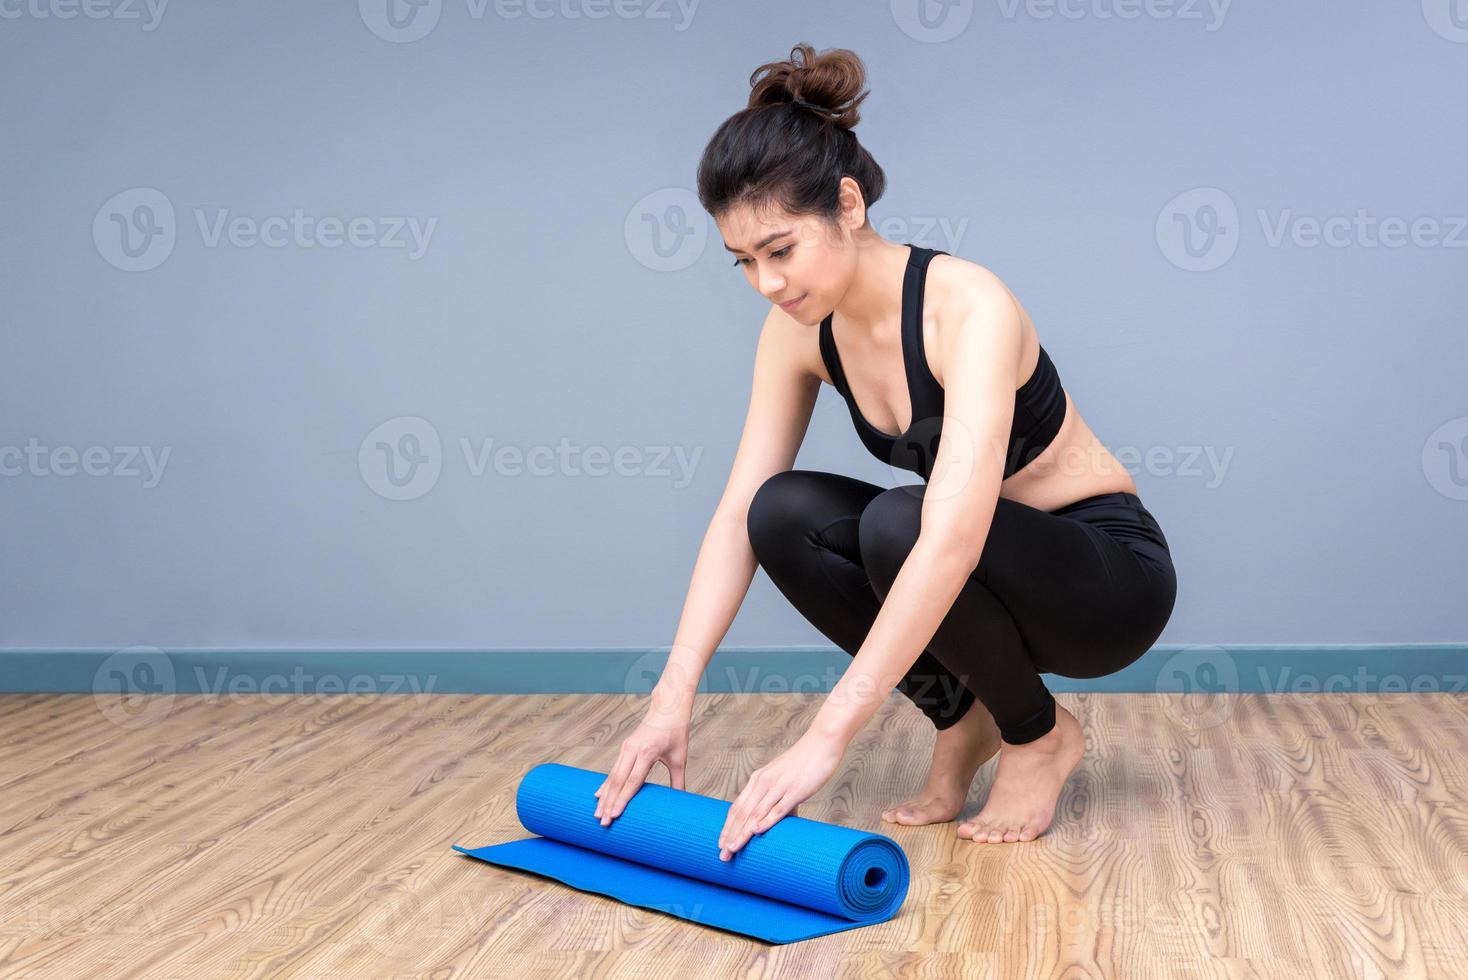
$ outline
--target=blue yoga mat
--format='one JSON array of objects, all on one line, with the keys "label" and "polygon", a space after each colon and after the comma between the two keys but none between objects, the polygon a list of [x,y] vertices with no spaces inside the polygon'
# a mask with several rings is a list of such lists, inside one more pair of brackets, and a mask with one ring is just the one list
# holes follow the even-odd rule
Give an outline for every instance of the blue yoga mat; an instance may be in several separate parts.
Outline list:
[{"label": "blue yoga mat", "polygon": [[489,863],[552,877],[578,889],[774,943],[789,943],[884,921],[894,916],[909,890],[909,868],[905,852],[888,836],[789,815],[744,845],[728,863],[719,859],[718,837],[732,803],[654,783],[644,783],[606,828],[595,818],[596,792],[607,774],[549,762],[528,770],[517,789],[516,810],[523,827],[538,836],[474,849],[453,845],[456,850]]}]

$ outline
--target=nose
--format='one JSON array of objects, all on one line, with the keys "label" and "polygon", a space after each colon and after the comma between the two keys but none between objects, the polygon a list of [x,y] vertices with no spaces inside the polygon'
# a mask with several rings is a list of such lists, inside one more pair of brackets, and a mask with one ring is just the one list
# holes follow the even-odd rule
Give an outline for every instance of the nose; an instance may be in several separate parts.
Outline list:
[{"label": "nose", "polygon": [[781,294],[784,290],[785,283],[782,277],[771,275],[759,272],[758,287],[762,295],[773,302],[775,296]]}]

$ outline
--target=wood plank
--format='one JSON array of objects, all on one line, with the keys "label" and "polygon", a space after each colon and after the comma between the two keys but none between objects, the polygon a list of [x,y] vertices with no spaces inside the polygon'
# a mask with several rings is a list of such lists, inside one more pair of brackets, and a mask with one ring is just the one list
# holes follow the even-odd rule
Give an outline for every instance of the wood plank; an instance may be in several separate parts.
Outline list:
[{"label": "wood plank", "polygon": [[[828,787],[801,808],[802,815],[888,833],[906,850],[914,873],[907,903],[894,921],[786,947],[772,947],[466,858],[449,849],[525,837],[513,805],[520,776],[544,760],[606,770],[647,706],[639,695],[261,695],[183,696],[136,726],[91,695],[0,695],[0,976],[301,977],[392,975],[568,977],[593,976],[1003,977],[1052,975],[1150,977],[1468,977],[1468,697],[1460,694],[1231,694],[1227,695],[1059,694],[1086,732],[1088,752],[1065,789],[1052,830],[1029,844],[977,845],[955,838],[953,823],[923,827],[884,824],[879,812],[919,788],[934,737],[926,718],[895,694],[855,741]],[[687,775],[690,791],[732,799],[750,772],[804,732],[822,695],[700,695]],[[979,810],[994,762],[982,767],[960,820]]]}]

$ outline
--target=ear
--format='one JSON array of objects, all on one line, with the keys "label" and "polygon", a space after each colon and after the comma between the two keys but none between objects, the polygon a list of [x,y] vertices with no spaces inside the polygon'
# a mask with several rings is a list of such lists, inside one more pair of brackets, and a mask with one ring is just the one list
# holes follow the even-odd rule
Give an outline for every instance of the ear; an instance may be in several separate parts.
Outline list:
[{"label": "ear", "polygon": [[843,176],[840,181],[838,196],[841,212],[841,223],[847,231],[853,232],[863,227],[867,222],[866,205],[859,185],[851,176]]}]

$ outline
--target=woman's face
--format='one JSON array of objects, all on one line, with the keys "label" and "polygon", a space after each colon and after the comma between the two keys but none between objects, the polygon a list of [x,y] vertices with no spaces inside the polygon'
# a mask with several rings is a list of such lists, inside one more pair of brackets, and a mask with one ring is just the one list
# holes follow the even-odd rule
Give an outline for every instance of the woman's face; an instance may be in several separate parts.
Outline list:
[{"label": "woman's face", "polygon": [[799,322],[817,325],[835,306],[851,273],[852,249],[838,222],[836,229],[816,215],[791,216],[778,208],[759,213],[747,206],[737,206],[715,221],[735,264],[741,268],[753,288]]}]

